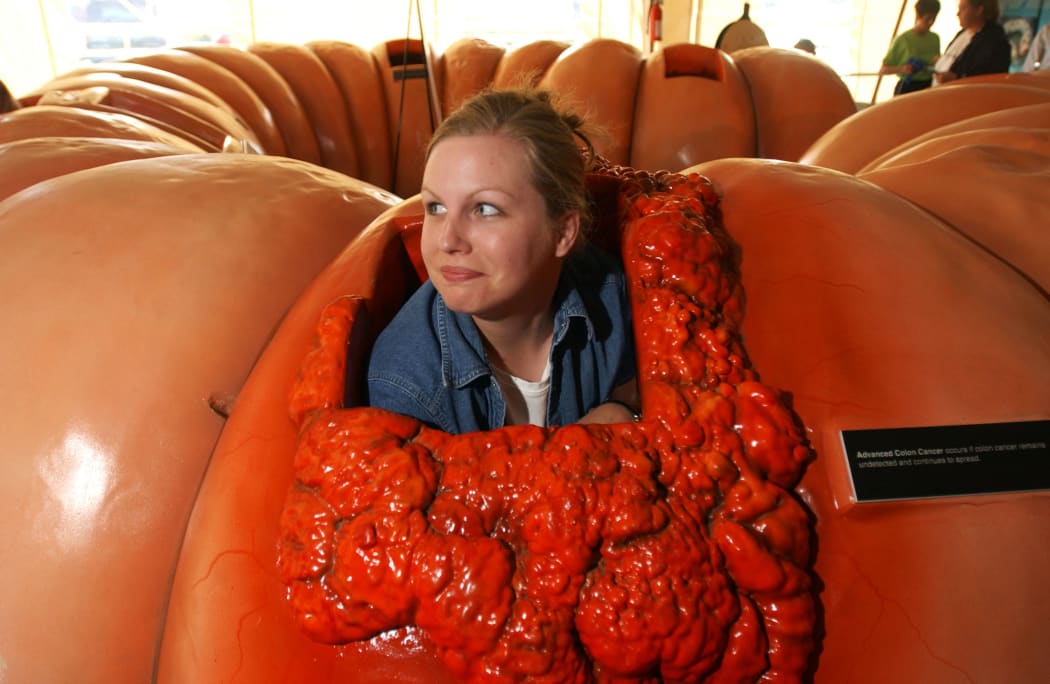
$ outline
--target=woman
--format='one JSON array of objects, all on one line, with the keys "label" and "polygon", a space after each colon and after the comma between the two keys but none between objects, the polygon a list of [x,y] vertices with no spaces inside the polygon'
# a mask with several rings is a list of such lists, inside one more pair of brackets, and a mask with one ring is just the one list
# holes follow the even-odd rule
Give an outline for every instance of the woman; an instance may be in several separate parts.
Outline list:
[{"label": "woman", "polygon": [[1011,60],[1011,48],[1002,26],[998,23],[999,11],[999,0],[959,0],[958,15],[961,28],[935,65],[934,84],[940,84],[975,75],[1008,72]]},{"label": "woman", "polygon": [[439,126],[428,148],[421,192],[425,211],[420,248],[429,277],[378,338],[370,358],[368,376],[369,404],[418,418],[428,424],[454,434],[528,423],[544,426],[578,422],[623,422],[635,418],[633,340],[622,265],[615,257],[585,242],[580,235],[589,215],[584,173],[594,151],[577,116],[557,112],[547,92],[525,89],[484,92],[470,99]]}]

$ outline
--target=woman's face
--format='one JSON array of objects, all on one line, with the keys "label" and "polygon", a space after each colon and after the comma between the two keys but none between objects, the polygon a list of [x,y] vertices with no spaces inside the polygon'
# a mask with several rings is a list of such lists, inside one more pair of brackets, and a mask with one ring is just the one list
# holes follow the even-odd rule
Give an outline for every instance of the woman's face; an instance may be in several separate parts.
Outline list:
[{"label": "woman's face", "polygon": [[575,241],[580,219],[572,211],[557,222],[549,219],[544,199],[530,181],[527,156],[521,143],[501,135],[453,136],[438,143],[431,151],[422,180],[421,196],[425,210],[421,241],[422,254],[430,279],[452,310],[495,322],[518,314],[528,316],[549,311],[551,297],[559,275],[561,261]]},{"label": "woman's face", "polygon": [[959,0],[957,16],[958,16],[960,27],[964,29],[978,28],[984,24],[983,11],[968,0]]}]

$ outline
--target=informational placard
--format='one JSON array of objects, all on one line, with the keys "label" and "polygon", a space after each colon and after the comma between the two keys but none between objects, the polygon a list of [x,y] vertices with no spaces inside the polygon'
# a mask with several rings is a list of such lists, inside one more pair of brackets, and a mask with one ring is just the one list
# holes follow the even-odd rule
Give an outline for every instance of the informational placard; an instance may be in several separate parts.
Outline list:
[{"label": "informational placard", "polygon": [[875,429],[842,430],[841,436],[848,463],[853,493],[857,502],[865,502],[1025,491],[1050,488],[1050,420],[963,425]]}]

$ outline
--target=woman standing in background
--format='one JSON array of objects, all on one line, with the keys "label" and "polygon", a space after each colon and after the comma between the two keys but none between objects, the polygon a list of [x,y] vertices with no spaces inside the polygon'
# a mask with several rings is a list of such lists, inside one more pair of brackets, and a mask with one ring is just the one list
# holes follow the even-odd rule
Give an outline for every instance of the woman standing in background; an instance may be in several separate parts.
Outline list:
[{"label": "woman standing in background", "polygon": [[1004,30],[998,22],[1000,11],[998,0],[959,0],[957,15],[961,28],[934,67],[934,85],[940,84],[975,75],[1008,72],[1011,59],[1011,47]]}]

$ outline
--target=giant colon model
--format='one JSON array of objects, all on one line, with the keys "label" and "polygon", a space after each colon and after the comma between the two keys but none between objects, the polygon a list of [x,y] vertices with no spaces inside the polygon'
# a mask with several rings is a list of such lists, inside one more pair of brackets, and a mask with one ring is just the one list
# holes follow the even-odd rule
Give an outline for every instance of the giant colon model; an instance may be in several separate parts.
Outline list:
[{"label": "giant colon model", "polygon": [[[711,181],[705,220],[740,257],[722,270],[738,279],[741,307],[722,336],[655,322],[640,332],[656,346],[721,340],[749,375],[732,379],[772,399],[782,421],[740,420],[724,437],[754,447],[764,424],[784,427],[776,452],[796,460],[756,459],[756,491],[769,487],[779,504],[737,528],[706,518],[697,529],[716,541],[707,582],[726,588],[724,620],[707,620],[704,639],[662,636],[655,612],[638,611],[637,634],[603,655],[586,634],[578,673],[605,676],[644,652],[699,653],[692,669],[662,671],[667,678],[726,680],[729,675],[838,682],[1035,681],[1050,669],[1042,628],[1050,611],[1049,495],[1043,491],[869,503],[854,499],[839,434],[847,429],[1032,421],[1050,419],[1050,262],[1044,249],[1050,217],[1050,79],[1032,75],[981,77],[855,111],[840,81],[817,60],[788,51],[755,47],[728,55],[697,46],[671,46],[647,58],[620,42],[598,41],[574,48],[544,41],[511,52],[465,40],[435,58],[412,42],[410,61],[431,61],[434,109],[423,80],[405,80],[406,108],[398,126],[400,40],[368,50],[336,42],[174,50],[67,74],[23,97],[24,108],[0,117],[0,278],[7,317],[0,365],[4,540],[0,554],[0,682],[121,682],[456,681],[486,657],[443,642],[434,621],[420,618],[363,640],[312,628],[295,596],[308,575],[289,550],[308,548],[296,493],[308,492],[288,401],[294,387],[316,410],[334,386],[309,369],[361,366],[369,339],[418,280],[413,243],[421,154],[432,122],[481,85],[511,83],[525,73],[579,98],[610,134],[599,151],[615,165],[672,170]],[[346,359],[336,352],[314,367],[319,321],[340,321],[339,301],[355,310]],[[664,417],[658,382],[643,389],[644,419],[624,454],[637,468]],[[583,589],[582,610],[599,611],[610,594]],[[513,432],[493,431],[490,441],[528,450]],[[499,594],[508,577],[494,573],[483,592]],[[660,240],[631,241],[624,248],[651,252]],[[779,568],[795,585],[761,583]],[[694,190],[678,188],[656,202],[678,202]],[[668,433],[680,440],[699,424],[688,421]],[[678,260],[688,273],[705,262],[698,256]]]}]

